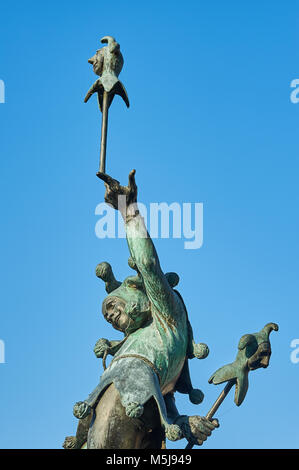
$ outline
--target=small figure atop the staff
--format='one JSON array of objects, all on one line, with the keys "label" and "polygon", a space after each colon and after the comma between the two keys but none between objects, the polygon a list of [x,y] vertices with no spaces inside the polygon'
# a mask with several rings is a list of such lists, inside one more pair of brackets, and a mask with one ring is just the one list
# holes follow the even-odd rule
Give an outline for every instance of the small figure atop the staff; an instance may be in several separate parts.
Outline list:
[{"label": "small figure atop the staff", "polygon": [[93,93],[97,93],[99,107],[103,115],[102,120],[101,148],[100,157],[100,172],[105,174],[106,166],[106,149],[108,118],[108,110],[116,94],[121,96],[128,107],[129,107],[129,101],[127,93],[123,84],[117,79],[122,69],[124,61],[123,57],[120,51],[120,46],[112,36],[106,36],[101,39],[101,43],[105,43],[108,45],[96,51],[95,55],[87,61],[93,65],[93,70],[96,75],[100,76],[89,90],[84,100],[85,104],[89,100]]}]

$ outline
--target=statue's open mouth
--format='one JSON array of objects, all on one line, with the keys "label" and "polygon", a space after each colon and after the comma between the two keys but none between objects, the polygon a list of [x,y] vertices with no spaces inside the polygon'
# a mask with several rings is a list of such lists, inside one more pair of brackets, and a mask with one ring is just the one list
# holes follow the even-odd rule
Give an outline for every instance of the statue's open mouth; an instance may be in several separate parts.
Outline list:
[{"label": "statue's open mouth", "polygon": [[115,326],[118,326],[118,322],[121,315],[121,313],[120,313],[114,318],[113,322]]}]

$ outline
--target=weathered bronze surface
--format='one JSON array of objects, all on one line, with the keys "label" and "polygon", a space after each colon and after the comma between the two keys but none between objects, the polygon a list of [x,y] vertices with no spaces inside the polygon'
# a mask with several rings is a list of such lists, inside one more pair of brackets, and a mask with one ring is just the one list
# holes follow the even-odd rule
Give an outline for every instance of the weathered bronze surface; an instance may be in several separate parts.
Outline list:
[{"label": "weathered bronze surface", "polygon": [[[235,396],[234,400],[236,405],[240,406],[244,400],[248,389],[248,376],[250,371],[260,368],[267,368],[269,364],[271,353],[271,347],[269,337],[271,331],[278,331],[278,325],[274,323],[268,323],[260,332],[251,334],[244,335],[240,340],[238,346],[238,353],[236,359],[233,363],[224,366],[217,370],[209,379],[209,383],[218,384],[228,382],[235,386]],[[208,415],[214,415],[211,410]]]},{"label": "weathered bronze surface", "polygon": [[[258,333],[243,336],[239,343],[239,350],[235,362],[219,369],[212,376],[208,382],[216,384],[229,381],[206,417],[181,415],[175,406],[175,392],[187,394],[193,404],[201,403],[204,397],[201,390],[193,388],[190,376],[188,363],[191,358],[206,358],[210,350],[205,343],[195,343],[186,307],[181,295],[175,288],[179,282],[179,276],[175,273],[163,273],[157,253],[138,209],[135,170],[130,171],[128,186],[123,186],[115,179],[105,173],[106,144],[108,109],[115,94],[121,94],[128,107],[129,103],[125,90],[118,77],[124,63],[118,44],[110,35],[101,39],[107,46],[99,50],[89,62],[100,77],[90,89],[84,101],[97,91],[100,108],[103,114],[100,172],[96,173],[106,186],[105,201],[123,216],[130,256],[128,264],[135,273],[122,281],[116,279],[109,263],[103,262],[96,267],[96,276],[104,281],[107,295],[102,304],[103,317],[115,329],[124,333],[124,338],[119,341],[100,338],[94,348],[96,357],[102,359],[104,371],[99,383],[86,399],[75,404],[72,412],[79,420],[76,436],[66,437],[63,447],[67,448],[114,449],[164,449],[166,438],[173,441],[186,438],[190,449],[194,444],[201,445],[219,424],[213,416],[232,386],[236,384],[235,401],[238,406],[244,400],[248,387],[248,374],[250,370],[268,366],[271,352],[269,332],[279,329],[275,323],[268,324]],[[114,358],[106,368],[106,359],[109,354]]]},{"label": "weathered bronze surface", "polygon": [[[249,384],[248,377],[250,371],[260,368],[267,368],[269,364],[271,353],[271,346],[269,338],[271,331],[278,331],[279,327],[274,323],[267,323],[260,332],[251,334],[244,335],[240,340],[238,346],[238,353],[235,361],[218,369],[209,379],[209,383],[218,384],[227,382],[225,387],[205,417],[211,421],[214,415],[234,385],[235,385],[235,396],[234,400],[236,405],[240,406],[243,402],[247,393]],[[188,444],[186,448],[191,449],[193,444]]]}]

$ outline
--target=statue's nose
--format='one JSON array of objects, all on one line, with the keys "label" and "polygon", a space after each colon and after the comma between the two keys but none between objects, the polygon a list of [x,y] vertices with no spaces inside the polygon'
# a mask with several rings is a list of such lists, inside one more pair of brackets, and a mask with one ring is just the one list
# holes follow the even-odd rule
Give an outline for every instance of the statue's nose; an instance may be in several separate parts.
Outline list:
[{"label": "statue's nose", "polygon": [[92,64],[93,66],[94,62],[94,57],[93,57],[89,59],[88,58],[88,63]]},{"label": "statue's nose", "polygon": [[260,362],[261,366],[261,367],[266,368],[268,367],[270,359],[270,354],[266,355],[264,355],[261,360]]},{"label": "statue's nose", "polygon": [[109,321],[107,322],[112,323],[114,319],[114,313],[110,313],[112,312],[109,313],[105,315],[106,321]]}]

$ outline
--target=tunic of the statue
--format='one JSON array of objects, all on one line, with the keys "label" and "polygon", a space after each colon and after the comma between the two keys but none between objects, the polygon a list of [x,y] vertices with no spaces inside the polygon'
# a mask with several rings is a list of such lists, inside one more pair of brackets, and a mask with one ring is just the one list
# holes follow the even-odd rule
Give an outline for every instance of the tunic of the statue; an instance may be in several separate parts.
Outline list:
[{"label": "tunic of the statue", "polygon": [[174,292],[175,298],[175,310],[172,316],[161,315],[155,307],[152,308],[152,322],[148,325],[130,334],[122,346],[115,355],[114,361],[121,357],[135,355],[145,359],[151,365],[158,376],[162,393],[165,394],[171,391],[181,371],[185,361],[188,338],[186,313],[183,305],[178,296]]}]

